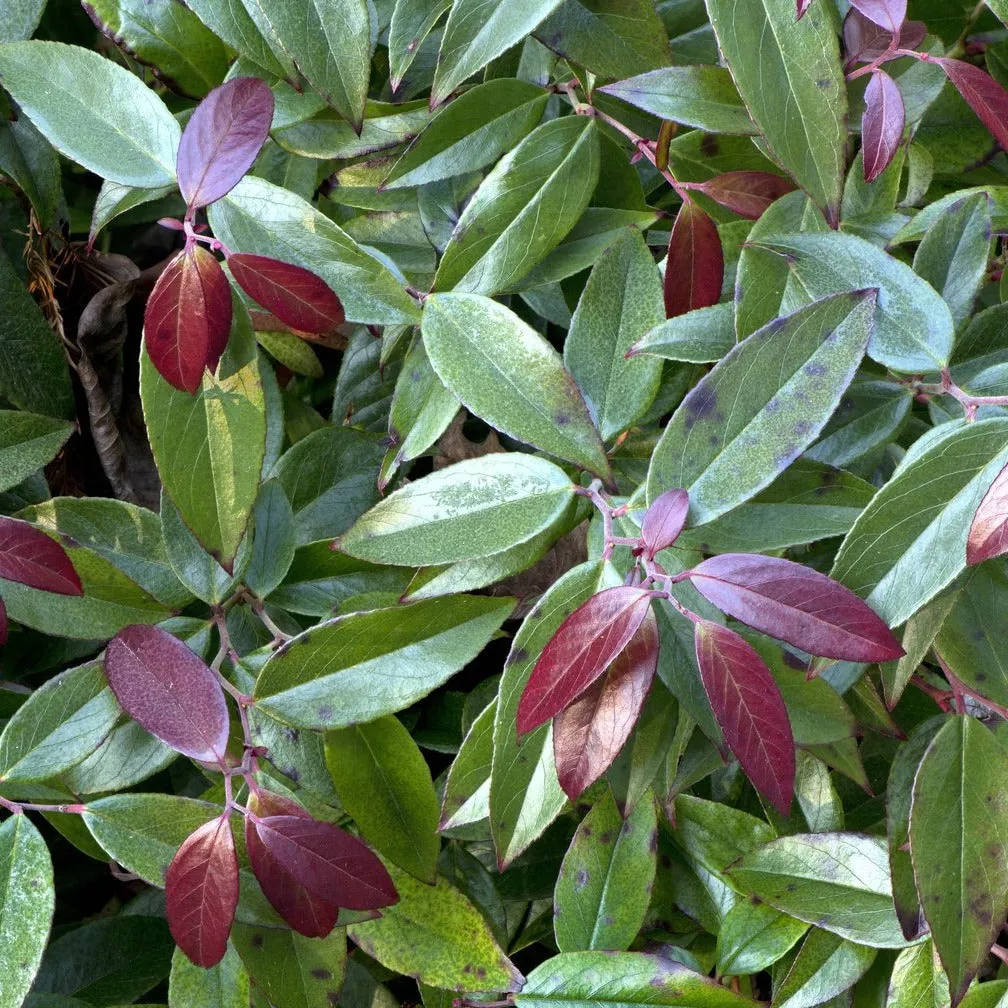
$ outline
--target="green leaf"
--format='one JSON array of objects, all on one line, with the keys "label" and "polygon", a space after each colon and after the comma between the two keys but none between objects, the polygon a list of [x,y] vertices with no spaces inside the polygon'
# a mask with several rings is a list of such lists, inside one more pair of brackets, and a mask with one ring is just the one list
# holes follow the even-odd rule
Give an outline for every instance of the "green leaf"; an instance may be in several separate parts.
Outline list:
[{"label": "green leaf", "polygon": [[719,874],[732,862],[776,837],[776,831],[765,822],[743,811],[690,795],[680,795],[675,798],[675,828],[673,836],[678,846],[691,858],[711,872]]},{"label": "green leaf", "polygon": [[969,424],[946,424],[920,439],[853,525],[837,555],[830,575],[863,597],[890,626],[899,626],[948,585],[965,568],[965,544],[973,515],[998,471],[1008,462],[1008,418],[993,418]]},{"label": "green leaf", "polygon": [[202,387],[195,397],[172,387],[158,374],[145,351],[141,360],[141,392],[149,437],[163,485],[184,520],[206,550],[230,572],[258,492],[265,448],[266,428],[263,386],[256,360],[227,378],[217,379],[204,372]]},{"label": "green leaf", "polygon": [[216,559],[207,552],[192,533],[169,496],[162,490],[160,512],[164,549],[175,577],[196,597],[213,604],[219,604],[229,596],[244,568],[248,557],[246,546],[247,540],[243,540],[240,556],[232,573],[225,570]]},{"label": "green leaf", "polygon": [[113,220],[130,210],[148,203],[159,201],[175,193],[173,200],[182,203],[174,184],[151,188],[142,188],[125,185],[105,179],[102,184],[93,207],[89,236],[92,240]]},{"label": "green leaf", "polygon": [[20,483],[54,458],[73,431],[73,427],[70,423],[50,417],[26,412],[0,410],[0,492],[5,492]]},{"label": "green leaf", "polygon": [[268,3],[263,0],[241,0],[246,9],[275,50],[279,48],[290,59],[319,95],[358,130],[362,122],[369,78],[372,51],[370,17],[365,0],[288,0],[281,4]]},{"label": "green leaf", "polygon": [[529,540],[561,517],[571,501],[573,486],[568,476],[550,461],[522,453],[493,453],[451,465],[404,486],[369,509],[339,541],[339,548],[350,555],[373,562],[411,566],[451,563],[497,553]]},{"label": "green leaf", "polygon": [[465,92],[441,110],[396,162],[382,186],[388,189],[421,185],[479,170],[513,149],[540,122],[549,94],[537,85],[510,78],[500,78],[488,81]]},{"label": "green leaf", "polygon": [[6,783],[47,780],[78,763],[95,751],[109,734],[121,715],[121,710],[107,683],[101,662],[94,661],[66,671],[48,680],[34,692],[7,723],[0,737],[0,781]]},{"label": "green leaf", "polygon": [[780,913],[766,904],[740,901],[726,914],[717,939],[717,958],[719,974],[731,976],[747,975],[767,969],[790,950],[809,928],[807,924]]},{"label": "green leaf", "polygon": [[252,552],[248,565],[242,577],[243,583],[261,599],[266,598],[284,579],[294,559],[297,543],[297,533],[293,511],[282,487],[278,480],[270,480],[261,487],[253,512],[254,534]]},{"label": "green leaf", "polygon": [[945,619],[956,602],[958,590],[954,585],[950,590],[939,595],[913,615],[906,623],[901,641],[905,654],[898,661],[883,663],[880,668],[886,703],[892,709],[896,705],[912,676],[928,654]]},{"label": "green leaf", "polygon": [[661,281],[652,256],[640,233],[633,229],[603,253],[593,270],[573,316],[564,346],[564,363],[577,382],[603,440],[608,440],[623,432],[650,407],[660,386],[661,363],[649,360],[626,360],[626,353],[637,339],[665,319]]},{"label": "green leaf", "polygon": [[395,717],[385,716],[369,722],[326,733],[325,746],[326,762],[342,806],[355,821],[366,841],[388,859],[422,881],[432,883],[436,875],[440,841],[437,835],[439,808],[427,763],[407,729]]},{"label": "green leaf", "polygon": [[984,281],[991,252],[991,201],[984,192],[965,198],[949,207],[928,231],[915,254],[913,265],[915,272],[940,293],[949,307],[955,325],[958,329],[968,320]]},{"label": "green leaf", "polygon": [[641,800],[626,820],[621,816],[610,791],[606,791],[587,815],[575,835],[562,864],[554,895],[554,929],[558,950],[569,952],[596,949],[626,951],[630,946],[644,922],[656,869],[657,823],[653,798],[648,796]]},{"label": "green leaf", "polygon": [[946,365],[952,345],[954,325],[947,305],[931,286],[904,264],[862,238],[844,233],[807,232],[795,234],[760,236],[759,245],[787,257],[800,292],[799,303],[844,291],[875,288],[879,291],[879,302],[868,352],[872,359],[897,372],[933,371]]},{"label": "green leaf", "polygon": [[257,342],[276,360],[296,373],[313,378],[322,378],[326,372],[310,344],[291,332],[256,330],[255,337]]},{"label": "green leaf", "polygon": [[793,0],[763,0],[741,3],[736,0],[707,0],[707,7],[719,46],[741,95],[774,156],[834,222],[838,219],[843,183],[847,107],[846,88],[837,41],[837,33],[829,13],[818,4],[813,4],[798,22]]},{"label": "green leaf", "polygon": [[516,1008],[589,1008],[594,1005],[620,1007],[637,1004],[672,1006],[676,1008],[753,1008],[756,1002],[733,992],[707,977],[663,956],[634,952],[609,953],[596,951],[560,953],[544,962],[529,974],[526,984],[515,998]]},{"label": "green leaf", "polygon": [[62,208],[63,196],[60,159],[54,148],[26,117],[19,117],[0,126],[0,173],[7,175],[27,196],[39,220],[39,224],[44,231],[53,226]]},{"label": "green leaf", "polygon": [[950,1002],[949,981],[940,967],[930,938],[922,942],[900,952],[893,967],[886,1004],[886,1008],[948,1008]]},{"label": "green leaf", "polygon": [[842,830],[845,824],[844,810],[839,796],[830,776],[829,770],[824,762],[807,752],[799,750],[796,754],[795,796],[811,832],[833,832]]},{"label": "green leaf", "polygon": [[983,963],[1008,911],[1008,861],[1001,831],[1001,817],[1008,802],[1008,754],[985,726],[969,716],[962,715],[949,719],[929,745],[915,776],[909,828],[910,845],[918,889],[937,953],[947,973],[953,1002],[959,1002]]},{"label": "green leaf", "polygon": [[974,985],[967,993],[961,1004],[967,1008],[1004,1008],[1008,1003],[1008,981],[1001,980]]},{"label": "green leaf", "polygon": [[501,0],[488,9],[483,0],[456,0],[451,9],[442,40],[431,96],[432,107],[442,104],[459,85],[526,36],[549,14],[559,6],[561,0]]},{"label": "green leaf", "polygon": [[7,43],[0,48],[0,73],[4,85],[39,130],[63,154],[102,177],[127,185],[150,188],[171,184],[175,181],[175,155],[181,135],[179,125],[158,96],[127,69],[90,50],[49,41]]},{"label": "green leaf", "polygon": [[710,133],[747,135],[757,133],[756,127],[729,71],[723,67],[711,65],[664,67],[605,86],[600,90],[662,119],[701,129]]},{"label": "green leaf", "polygon": [[760,898],[783,912],[840,936],[874,947],[899,948],[907,945],[894,911],[885,841],[865,835],[850,833],[824,833],[780,837],[745,855],[727,871],[732,883],[743,892]]},{"label": "green leaf", "polygon": [[0,42],[13,42],[29,39],[37,28],[45,8],[47,0],[5,0],[0,6]]},{"label": "green leaf", "polygon": [[736,344],[734,325],[735,306],[730,302],[724,302],[713,306],[697,309],[661,322],[649,330],[633,344],[631,351],[634,355],[641,354],[658,356],[666,359],[696,363],[710,363],[720,361]]},{"label": "green leaf", "polygon": [[443,831],[487,818],[489,811],[489,795],[493,748],[493,738],[497,701],[496,696],[480,713],[469,729],[449,770],[442,798],[442,809],[439,829]]},{"label": "green leaf", "polygon": [[339,617],[299,635],[271,657],[260,674],[254,689],[258,708],[286,723],[323,730],[345,727],[402,710],[440,686],[478,654],[511,612],[514,600],[472,596],[457,596]]},{"label": "green leaf", "polygon": [[263,179],[249,176],[243,179],[227,196],[211,205],[207,213],[214,233],[230,250],[270,256],[312,270],[330,285],[342,301],[348,320],[387,325],[415,323],[419,318],[419,306],[405,291],[405,286],[383,261],[369,254],[329,218],[300,197]]},{"label": "green leaf", "polygon": [[267,72],[281,78],[289,74],[294,75],[293,66],[287,61],[281,62],[273,52],[240,2],[236,3],[231,0],[194,0],[186,5],[210,30],[228,46]]},{"label": "green leaf", "polygon": [[597,182],[599,170],[599,144],[596,125],[587,117],[567,116],[542,124],[505,155],[485,178],[465,208],[441,260],[435,280],[435,288],[490,295],[513,287],[561,242],[585,211]]},{"label": "green leaf", "polygon": [[190,97],[200,98],[222,81],[227,71],[229,60],[226,48],[191,10],[171,0],[88,0],[88,14],[103,30],[143,63],[156,67],[159,75],[171,81],[176,88]]},{"label": "green leaf", "polygon": [[610,469],[601,441],[577,386],[556,352],[544,338],[505,307],[478,294],[449,293],[429,296],[425,304],[421,331],[430,361],[445,386],[472,412],[506,434],[600,474],[607,475]]},{"label": "green leaf", "polygon": [[251,992],[249,975],[241,959],[230,943],[223,959],[214,966],[207,969],[194,965],[178,947],[173,954],[169,979],[168,1008],[191,1008],[198,1005],[202,1008],[247,1008]]},{"label": "green leaf", "polygon": [[179,755],[132,720],[116,726],[94,753],[62,774],[60,779],[74,794],[91,795],[127,789],[168,767]]},{"label": "green leaf", "polygon": [[348,936],[367,954],[395,972],[414,977],[427,985],[461,992],[518,990],[522,982],[521,975],[496,942],[485,919],[463,894],[440,877],[432,888],[391,866],[390,871],[400,902],[383,910],[382,918],[348,926]]},{"label": "green leaf", "polygon": [[308,939],[290,930],[260,927],[237,923],[232,929],[231,942],[240,955],[254,984],[276,1008],[332,1008],[334,999],[338,1000],[346,966],[346,936],[343,928],[336,928],[328,937]]},{"label": "green leaf", "polygon": [[691,390],[668,423],[653,454],[647,480],[647,493],[649,504],[668,488],[682,487],[690,493],[690,525],[702,525],[749,499],[792,463],[825,425],[858,367],[868,341],[875,304],[874,294],[861,292],[827,298],[771,324],[740,343]]},{"label": "green leaf", "polygon": [[874,949],[848,941],[826,931],[814,927],[805,939],[797,955],[774,989],[773,1008],[807,1008],[827,1002],[852,987],[870,967],[877,954]]},{"label": "green leaf", "polygon": [[452,0],[396,0],[389,27],[388,48],[392,91],[398,90],[400,83],[419,52],[420,47],[441,17],[452,5]]},{"label": "green leaf", "polygon": [[44,839],[26,815],[12,815],[0,825],[0,969],[4,979],[0,991],[0,1007],[5,1008],[19,1008],[32,986],[47,943],[55,905],[53,873],[49,852]]}]

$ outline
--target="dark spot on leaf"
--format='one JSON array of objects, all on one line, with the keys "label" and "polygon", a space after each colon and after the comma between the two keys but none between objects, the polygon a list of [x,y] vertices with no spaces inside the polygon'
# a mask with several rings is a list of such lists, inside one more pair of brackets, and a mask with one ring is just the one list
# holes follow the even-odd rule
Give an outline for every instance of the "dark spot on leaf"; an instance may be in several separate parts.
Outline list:
[{"label": "dark spot on leaf", "polygon": [[829,372],[826,366],[817,362],[809,362],[803,367],[803,371],[808,375],[812,377],[823,377]]},{"label": "dark spot on leaf", "polygon": [[327,997],[328,1003],[335,1008],[340,1004],[340,992],[328,992]]},{"label": "dark spot on leaf", "polygon": [[975,678],[977,682],[985,682],[988,678],[986,673],[979,672],[975,674]]},{"label": "dark spot on leaf", "polygon": [[986,637],[985,631],[981,628],[979,628],[972,631],[970,637],[975,641],[984,641]]},{"label": "dark spot on leaf", "polygon": [[804,420],[800,420],[795,426],[795,434],[800,437],[807,435],[811,431],[812,427],[811,422]]},{"label": "dark spot on leaf", "polygon": [[333,716],[333,711],[331,706],[327,705],[323,705],[318,710],[318,716],[321,721],[326,722],[330,721]]},{"label": "dark spot on leaf", "polygon": [[577,871],[575,879],[574,888],[577,893],[584,889],[588,882],[589,878],[587,871],[582,868]]},{"label": "dark spot on leaf", "polygon": [[805,662],[796,655],[787,649],[781,649],[782,658],[785,665],[793,669],[805,671],[807,666]]},{"label": "dark spot on leaf", "polygon": [[466,964],[463,969],[463,973],[472,973],[474,968],[472,964]]},{"label": "dark spot on leaf", "polygon": [[834,87],[835,85],[833,81],[828,79],[821,79],[816,82],[817,86],[820,90],[828,90]]},{"label": "dark spot on leaf", "polygon": [[571,418],[569,414],[561,412],[559,412],[554,415],[554,421],[558,427],[564,427],[570,424]]},{"label": "dark spot on leaf", "polygon": [[667,854],[662,854],[659,859],[662,867],[667,869],[671,867],[671,857]]},{"label": "dark spot on leaf", "polygon": [[262,947],[264,940],[262,935],[258,934],[254,934],[251,939],[251,943],[252,947],[257,948]]},{"label": "dark spot on leaf", "polygon": [[599,838],[601,844],[608,845],[611,841],[611,835],[610,831],[604,831]]},{"label": "dark spot on leaf", "polygon": [[523,648],[518,648],[510,653],[504,665],[509,665],[522,662],[528,657],[527,651]]},{"label": "dark spot on leaf", "polygon": [[281,730],[283,735],[289,742],[297,742],[299,738],[299,729],[286,727]]},{"label": "dark spot on leaf", "polygon": [[320,980],[331,979],[332,975],[331,971],[323,967],[316,967],[311,970],[312,977]]},{"label": "dark spot on leaf", "polygon": [[608,914],[601,916],[600,923],[604,926],[612,926],[613,922],[612,916]]},{"label": "dark spot on leaf", "polygon": [[987,846],[987,854],[990,858],[999,860],[1004,857],[1004,846],[998,843],[993,843]]},{"label": "dark spot on leaf", "polygon": [[477,967],[476,972],[476,976],[481,979],[485,978],[487,974],[486,968],[482,967]]},{"label": "dark spot on leaf", "polygon": [[716,157],[720,152],[720,144],[716,135],[708,134],[703,137],[700,143],[700,152],[709,157]]},{"label": "dark spot on leaf", "polygon": [[757,906],[761,905],[763,901],[762,902],[761,898],[754,894],[750,897],[750,901],[752,905]]},{"label": "dark spot on leaf", "polygon": [[764,408],[765,412],[772,414],[777,413],[781,408],[781,403],[777,398],[773,398],[767,402]]},{"label": "dark spot on leaf", "polygon": [[797,887],[796,883],[787,883],[786,890],[787,892],[792,893],[797,891]]},{"label": "dark spot on leaf", "polygon": [[622,825],[620,830],[620,834],[624,836],[630,835],[632,832],[632,825],[630,820],[626,820]]},{"label": "dark spot on leaf", "polygon": [[716,393],[708,387],[701,385],[695,388],[684,400],[684,405],[686,409],[685,424],[687,430],[691,429],[699,420],[709,416],[714,412],[717,401]]},{"label": "dark spot on leaf", "polygon": [[649,839],[649,850],[653,853],[657,851],[658,847],[658,834],[657,829],[652,829]]},{"label": "dark spot on leaf", "polygon": [[300,771],[294,766],[290,766],[286,767],[278,768],[283,775],[295,782],[298,782],[300,778]]}]

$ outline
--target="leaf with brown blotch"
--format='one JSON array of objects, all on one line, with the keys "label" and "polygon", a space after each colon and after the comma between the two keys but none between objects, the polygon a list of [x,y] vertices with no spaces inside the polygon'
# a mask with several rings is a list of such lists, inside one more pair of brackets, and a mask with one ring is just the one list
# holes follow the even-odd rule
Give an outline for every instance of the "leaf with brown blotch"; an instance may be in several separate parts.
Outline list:
[{"label": "leaf with brown blotch", "polygon": [[639,717],[656,672],[659,652],[658,622],[650,610],[644,621],[628,645],[614,660],[605,674],[553,719],[553,747],[559,783],[569,798],[574,801],[609,768],[624,745]]},{"label": "leaf with brown blotch", "polygon": [[165,881],[166,915],[172,936],[179,947],[193,963],[205,969],[216,965],[225,955],[239,895],[239,870],[234,841],[228,816],[223,815],[198,828],[183,842],[168,868]]},{"label": "leaf with brown blotch", "polygon": [[652,592],[635,586],[617,586],[595,594],[580,606],[562,623],[537,660],[518,704],[516,720],[517,734],[521,737],[552,718],[578,697],[600,676],[632,639],[649,611]]},{"label": "leaf with brown blotch", "polygon": [[881,70],[874,70],[865,93],[865,108],[862,124],[863,166],[865,182],[870,183],[881,174],[891,162],[902,141],[905,122],[905,107],[899,87],[889,75]]},{"label": "leaf with brown blotch", "polygon": [[984,496],[974,516],[967,539],[967,565],[974,566],[986,560],[1008,553],[1008,466],[1005,466],[998,474]]},{"label": "leaf with brown blotch", "polygon": [[795,766],[795,748],[788,713],[775,680],[762,660],[752,647],[736,633],[718,624],[699,619],[695,625],[695,648],[703,685],[726,743],[755,787],[786,817],[789,813],[794,786]]},{"label": "leaf with brown blotch", "polygon": [[664,281],[664,298],[667,317],[672,318],[696,309],[717,304],[720,298],[724,274],[724,262],[721,241],[714,221],[692,201],[687,199],[679,210],[670,235]]},{"label": "leaf with brown blotch", "polygon": [[774,201],[797,188],[791,180],[769,172],[744,170],[723,173],[698,186],[703,193],[724,207],[748,219],[757,220]]},{"label": "leaf with brown blotch", "polygon": [[0,516],[0,578],[16,582],[39,590],[65,595],[80,596],[84,594],[80,579],[67,553],[59,543],[29,523],[5,516]]}]

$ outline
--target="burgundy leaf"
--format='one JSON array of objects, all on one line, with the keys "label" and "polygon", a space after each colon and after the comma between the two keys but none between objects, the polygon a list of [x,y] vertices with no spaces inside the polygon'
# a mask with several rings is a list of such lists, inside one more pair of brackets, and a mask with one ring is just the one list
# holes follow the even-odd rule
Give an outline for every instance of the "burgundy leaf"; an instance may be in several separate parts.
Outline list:
[{"label": "burgundy leaf", "polygon": [[742,216],[754,220],[758,219],[769,206],[780,197],[795,190],[795,185],[789,180],[773,173],[758,171],[733,171],[719,175],[701,185],[702,192],[721,205]]},{"label": "burgundy leaf", "polygon": [[166,914],[171,933],[176,943],[194,964],[206,968],[214,966],[224,958],[239,896],[239,870],[234,841],[228,817],[224,815],[201,826],[184,841],[169,866],[166,877]]},{"label": "burgundy leaf", "polygon": [[381,861],[362,841],[331,824],[295,815],[278,815],[259,819],[254,825],[265,848],[292,877],[313,895],[338,906],[356,910],[378,909],[397,902],[398,896],[390,876]]},{"label": "burgundy leaf", "polygon": [[147,302],[144,321],[145,343],[152,362],[163,378],[176,388],[193,394],[199,389],[205,368],[215,369],[226,346],[232,320],[232,306],[230,286],[221,265],[211,253],[200,246],[194,246],[178,256],[160,275]]},{"label": "burgundy leaf", "polygon": [[[245,821],[245,840],[251,866],[268,901],[291,928],[307,937],[326,937],[336,924],[339,912],[338,906],[313,895],[288,872],[266,848],[252,820],[247,817]],[[261,792],[249,798],[249,806],[257,816],[293,816],[310,819],[309,813],[299,805],[279,795]]]},{"label": "burgundy leaf", "polygon": [[243,177],[256,159],[269,133],[274,107],[273,93],[261,79],[239,76],[210,91],[196,108],[183,131],[177,155],[177,174],[180,191],[190,211],[207,205],[227,194]]},{"label": "burgundy leaf", "polygon": [[649,611],[635,636],[612,663],[608,671],[571,704],[555,716],[553,722],[553,746],[559,783],[570,799],[575,800],[609,768],[623,746],[639,717],[656,672],[659,650],[658,626],[653,613]]},{"label": "burgundy leaf", "polygon": [[690,577],[693,584],[705,597],[724,612],[754,628],[818,656],[863,662],[883,662],[901,657],[904,653],[897,639],[876,612],[849,589],[819,572],[785,559],[745,553],[726,553],[705,560],[692,570]]},{"label": "burgundy leaf", "polygon": [[575,610],[561,625],[544,649],[533,669],[519,702],[516,719],[518,736],[524,735],[552,718],[579,696],[599,677],[628,644],[643,622],[650,608],[651,592],[638,587],[620,586],[607,589],[593,596]]},{"label": "burgundy leaf", "polygon": [[882,70],[874,70],[865,93],[865,110],[862,123],[863,163],[865,181],[869,183],[879,176],[891,162],[902,140],[905,122],[905,111],[901,92],[893,79]]},{"label": "burgundy leaf", "polygon": [[852,6],[858,10],[867,18],[882,28],[894,34],[899,31],[906,19],[907,5],[907,0],[851,0]]},{"label": "burgundy leaf", "polygon": [[[845,18],[843,25],[844,48],[848,61],[868,62],[881,57],[887,50],[893,35],[852,7]],[[906,49],[916,49],[926,36],[927,28],[923,22],[915,21],[904,21],[900,33],[898,47]]]},{"label": "burgundy leaf", "polygon": [[785,816],[789,814],[795,775],[795,754],[793,736],[786,708],[775,680],[755,650],[738,634],[713,622],[698,620],[695,626],[695,648],[702,681],[725,741],[756,788]]},{"label": "burgundy leaf", "polygon": [[345,321],[343,306],[337,296],[322,279],[310,271],[269,257],[240,253],[229,255],[228,264],[237,283],[259,304],[266,308],[281,321],[294,329],[315,334],[329,333]]},{"label": "burgundy leaf", "polygon": [[160,627],[145,625],[132,625],[121,630],[107,646],[105,668],[110,687],[125,712],[149,732],[180,753],[202,762],[222,762],[228,740],[229,718],[223,690],[213,671],[182,642]]},{"label": "burgundy leaf", "polygon": [[686,521],[689,505],[688,493],[682,489],[672,489],[661,494],[648,509],[644,516],[641,527],[641,539],[650,560],[658,553],[673,544],[682,531]]},{"label": "burgundy leaf", "polygon": [[806,12],[811,4],[811,0],[796,0],[797,19],[800,20]]},{"label": "burgundy leaf", "polygon": [[942,67],[949,79],[1003,149],[1008,150],[1008,91],[983,70],[972,64],[953,59],[944,58],[936,60]]},{"label": "burgundy leaf", "polygon": [[969,566],[974,566],[986,560],[1008,553],[1008,465],[1000,471],[983,498],[974,517],[967,539],[967,562]]},{"label": "burgundy leaf", "polygon": [[0,598],[0,645],[7,644],[9,627],[6,606],[2,598]]},{"label": "burgundy leaf", "polygon": [[723,252],[719,234],[713,220],[692,201],[686,200],[680,209],[671,231],[664,280],[664,296],[667,317],[672,318],[696,309],[717,304],[720,298],[724,272]]},{"label": "burgundy leaf", "polygon": [[44,533],[27,522],[0,515],[0,578],[12,581],[37,589],[57,594],[79,596],[84,594],[80,579],[68,555],[61,545]]}]

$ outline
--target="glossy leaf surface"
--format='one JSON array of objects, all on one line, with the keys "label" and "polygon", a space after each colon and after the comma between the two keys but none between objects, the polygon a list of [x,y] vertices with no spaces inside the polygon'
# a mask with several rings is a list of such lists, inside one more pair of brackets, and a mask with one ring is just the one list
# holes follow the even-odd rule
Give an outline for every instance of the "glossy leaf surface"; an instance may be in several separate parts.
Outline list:
[{"label": "glossy leaf surface", "polygon": [[716,304],[720,298],[723,280],[724,262],[721,240],[713,221],[695,202],[685,201],[676,217],[670,236],[664,281],[664,295],[666,315],[671,318]]},{"label": "glossy leaf surface", "polygon": [[64,595],[80,595],[84,593],[80,577],[74,567],[69,555],[57,542],[30,524],[4,516],[0,518],[0,577],[43,591]]}]

